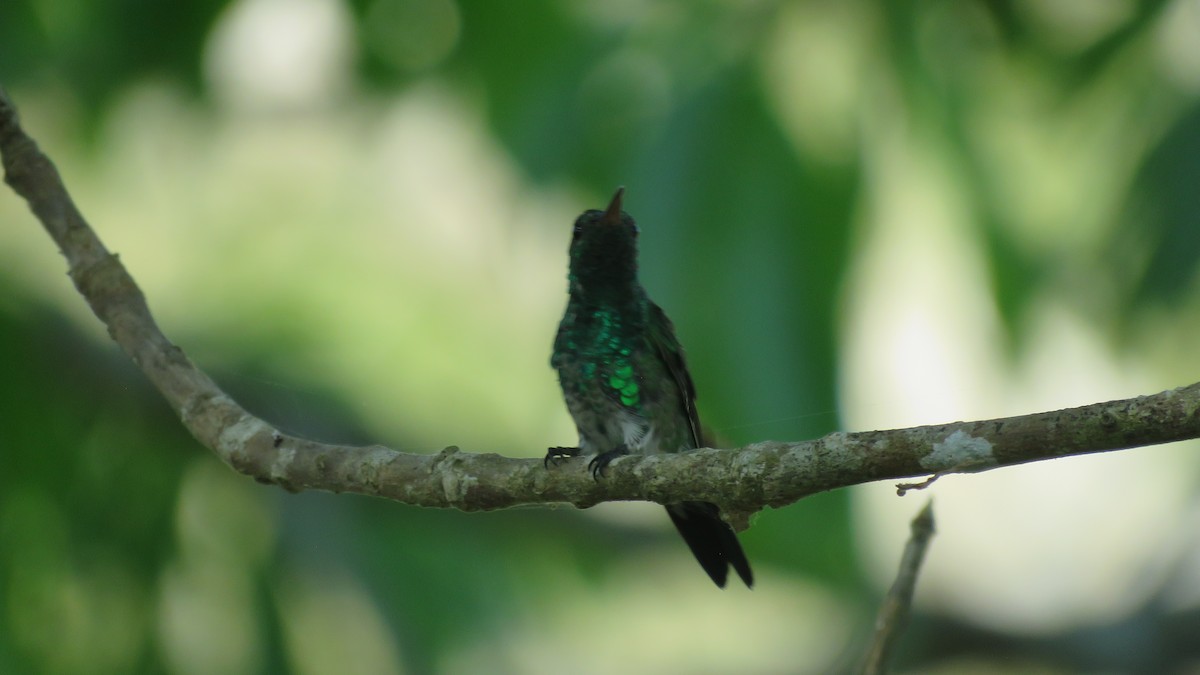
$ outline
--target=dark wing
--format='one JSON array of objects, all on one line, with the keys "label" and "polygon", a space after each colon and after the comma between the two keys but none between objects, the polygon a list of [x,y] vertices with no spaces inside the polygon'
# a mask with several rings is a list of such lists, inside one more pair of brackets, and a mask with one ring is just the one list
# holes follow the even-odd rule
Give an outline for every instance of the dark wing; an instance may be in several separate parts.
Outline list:
[{"label": "dark wing", "polygon": [[686,416],[688,420],[694,449],[703,447],[701,427],[695,405],[696,391],[685,361],[683,350],[675,336],[673,324],[660,307],[649,300],[649,326],[647,331],[650,343],[672,377],[678,388]]},{"label": "dark wing", "polygon": [[[667,505],[666,509],[673,523],[699,563],[718,587],[725,587],[729,566],[732,566],[748,587],[753,587],[753,576],[749,563],[731,526],[722,519],[718,505],[705,502],[690,501]],[[675,336],[672,324],[661,308],[650,302],[648,339],[677,386],[690,429],[694,448],[703,447],[701,427],[695,405],[696,391],[686,365],[682,348]]]}]

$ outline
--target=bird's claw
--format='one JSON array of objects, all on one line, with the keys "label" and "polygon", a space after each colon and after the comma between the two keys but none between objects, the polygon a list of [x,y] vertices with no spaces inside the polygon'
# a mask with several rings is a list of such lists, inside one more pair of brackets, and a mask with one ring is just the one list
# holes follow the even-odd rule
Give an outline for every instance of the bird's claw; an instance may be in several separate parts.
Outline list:
[{"label": "bird's claw", "polygon": [[591,473],[594,480],[599,481],[599,478],[604,475],[604,471],[609,464],[619,457],[629,454],[628,448],[624,444],[614,449],[597,455],[588,463],[588,469]]},{"label": "bird's claw", "polygon": [[561,459],[578,456],[581,452],[579,447],[549,447],[544,459],[544,468],[549,469],[549,463],[553,460],[556,467]]}]

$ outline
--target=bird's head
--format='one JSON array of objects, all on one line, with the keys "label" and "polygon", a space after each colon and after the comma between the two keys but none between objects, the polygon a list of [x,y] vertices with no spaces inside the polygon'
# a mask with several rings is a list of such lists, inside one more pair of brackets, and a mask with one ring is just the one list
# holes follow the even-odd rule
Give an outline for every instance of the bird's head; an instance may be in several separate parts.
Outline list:
[{"label": "bird's head", "polygon": [[637,285],[637,251],[636,247],[638,228],[633,218],[622,210],[624,187],[619,187],[605,210],[588,210],[576,219],[570,249],[570,276],[573,291],[589,294],[604,294],[609,291],[622,290]]}]

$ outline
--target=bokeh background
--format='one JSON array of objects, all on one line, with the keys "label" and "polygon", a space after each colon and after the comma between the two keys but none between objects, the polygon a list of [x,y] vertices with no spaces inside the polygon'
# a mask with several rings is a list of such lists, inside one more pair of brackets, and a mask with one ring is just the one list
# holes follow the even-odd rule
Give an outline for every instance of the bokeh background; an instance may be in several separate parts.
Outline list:
[{"label": "bokeh background", "polygon": [[[0,80],[21,108],[24,124],[56,161],[82,210],[139,281],[164,331],[251,410],[284,429],[331,442],[379,442],[422,453],[449,445],[526,457],[575,439],[547,359],[565,296],[566,249],[574,216],[627,185],[627,208],[642,224],[642,280],[673,318],[688,351],[705,421],[732,443],[1017,414],[1155,392],[1200,379],[1200,3],[1193,0],[772,1],[768,0],[99,0],[6,0],[0,4]],[[425,510],[353,496],[285,493],[237,475],[190,439],[72,290],[60,256],[19,199],[0,193],[0,665],[3,673],[843,673],[857,661],[915,513],[932,494],[940,524],[897,663],[903,673],[1200,673],[1200,467],[1194,442],[948,478],[901,499],[889,483],[839,491],[759,514],[742,538],[759,578],[756,589],[714,590],[655,505],[625,504],[473,514]]]}]

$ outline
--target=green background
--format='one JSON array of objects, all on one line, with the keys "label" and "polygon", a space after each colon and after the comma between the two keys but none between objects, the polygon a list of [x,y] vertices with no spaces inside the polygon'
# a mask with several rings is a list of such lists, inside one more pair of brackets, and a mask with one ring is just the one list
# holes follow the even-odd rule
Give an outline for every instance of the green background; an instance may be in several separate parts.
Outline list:
[{"label": "green background", "polygon": [[[650,1],[259,0],[186,2],[11,0],[0,4],[0,81],[20,107],[24,125],[58,164],[84,214],[139,281],[164,331],[245,406],[281,428],[322,440],[534,456],[575,439],[546,360],[565,294],[566,247],[573,217],[626,185],[626,207],[641,224],[642,281],[675,322],[699,389],[701,415],[730,443],[816,437],[837,429],[936,422],[942,408],[909,398],[934,419],[907,417],[874,391],[906,389],[865,355],[907,331],[887,310],[920,303],[915,270],[946,265],[931,311],[987,333],[987,359],[949,359],[977,392],[1005,392],[1005,403],[945,413],[985,418],[1145,393],[1196,381],[1200,244],[1200,12],[1190,3]],[[543,508],[468,515],[330,494],[286,494],[233,473],[188,436],[75,295],[52,244],[13,193],[1,193],[0,210],[0,672],[174,672],[841,672],[859,657],[906,528],[924,496],[887,502],[896,519],[884,551],[872,547],[870,503],[842,490],[759,515],[741,538],[760,578],[755,591],[713,589],[654,507]],[[1023,627],[981,621],[935,592],[922,601],[897,658],[901,672],[1183,672],[1200,664],[1200,607],[1193,592],[1195,527],[1145,545],[1149,571],[1118,583],[1146,587],[1138,602]],[[1029,356],[1049,353],[1045,314],[1068,317],[1088,346],[1067,376]],[[1196,465],[1158,454],[1179,482],[1170,522],[1194,525]],[[1056,539],[1103,539],[1053,520],[1054,507],[1032,498]],[[1095,508],[1133,486],[1136,478],[1094,485]],[[1028,532],[1019,525],[987,533],[1017,549]],[[1098,558],[1131,545],[1100,540]],[[988,586],[999,571],[979,569],[975,585]],[[1121,383],[1091,386],[1098,374],[1112,372]],[[955,545],[945,531],[930,555]],[[1056,399],[1065,377],[1081,387]]]}]

